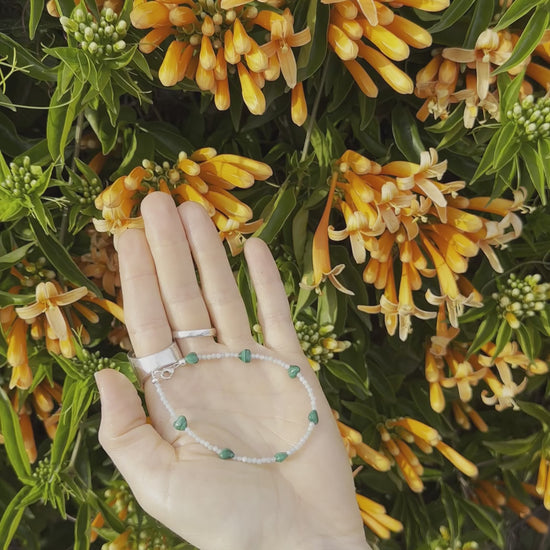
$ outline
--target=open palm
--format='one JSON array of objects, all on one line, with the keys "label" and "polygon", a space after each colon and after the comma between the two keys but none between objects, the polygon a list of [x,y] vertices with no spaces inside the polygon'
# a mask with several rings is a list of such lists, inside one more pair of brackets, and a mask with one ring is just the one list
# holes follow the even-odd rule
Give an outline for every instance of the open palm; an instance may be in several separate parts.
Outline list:
[{"label": "open palm", "polygon": [[[216,327],[217,336],[179,339],[178,344],[183,354],[193,351],[199,354],[237,352],[246,348],[298,366],[315,393],[319,422],[304,447],[281,463],[258,465],[222,459],[175,428],[150,379],[145,382],[145,397],[152,424],[148,424],[139,398],[132,384],[118,372],[106,370],[97,374],[102,402],[101,442],[129,484],[143,509],[201,550],[368,549],[356,503],[349,463],[332,414],[315,376],[301,350],[289,314],[285,293],[275,264],[264,242],[250,238],[244,249],[256,297],[265,346],[258,345],[251,336],[246,311],[217,232],[201,205],[185,203],[176,209],[170,196],[154,192],[141,203],[146,232],[134,229],[124,232],[118,242],[126,321],[136,357],[153,354],[171,345],[173,331]],[[219,447],[229,447],[239,456],[268,457],[293,446],[307,429],[310,401],[304,386],[287,375],[284,369],[268,361],[241,362],[237,359],[202,360],[196,365],[178,368],[171,379],[160,384],[175,412],[185,415],[196,434]]]}]

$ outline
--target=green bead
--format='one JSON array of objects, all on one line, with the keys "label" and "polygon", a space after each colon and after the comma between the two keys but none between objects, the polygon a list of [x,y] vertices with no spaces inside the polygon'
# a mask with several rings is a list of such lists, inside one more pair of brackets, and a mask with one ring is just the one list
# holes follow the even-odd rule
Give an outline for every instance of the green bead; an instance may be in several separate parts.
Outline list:
[{"label": "green bead", "polygon": [[187,420],[185,416],[181,415],[174,421],[173,425],[175,429],[181,431],[185,431],[187,427]]},{"label": "green bead", "polygon": [[198,363],[199,359],[196,353],[194,352],[189,352],[185,357],[185,362],[189,364],[194,364]]},{"label": "green bead", "polygon": [[308,416],[309,421],[315,424],[317,424],[319,420],[317,411],[315,409],[311,411]]},{"label": "green bead", "polygon": [[221,450],[218,455],[221,459],[228,460],[226,459],[231,459],[235,456],[234,452],[230,449],[228,448],[224,448],[226,449]]},{"label": "green bead", "polygon": [[239,359],[243,361],[245,363],[249,363],[251,360],[251,353],[250,349],[245,349],[238,353],[238,355]]},{"label": "green bead", "polygon": [[288,374],[290,378],[296,378],[296,377],[300,371],[301,370],[299,366],[295,365],[291,365],[288,369]]},{"label": "green bead", "polygon": [[285,452],[277,452],[274,456],[276,462],[283,462],[288,456],[289,455]]}]

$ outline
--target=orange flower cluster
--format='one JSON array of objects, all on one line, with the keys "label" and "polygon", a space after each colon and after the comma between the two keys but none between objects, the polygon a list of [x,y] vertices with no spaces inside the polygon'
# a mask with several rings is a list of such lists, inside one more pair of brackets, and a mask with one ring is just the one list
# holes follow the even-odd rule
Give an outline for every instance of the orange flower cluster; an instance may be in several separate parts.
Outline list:
[{"label": "orange flower cluster", "polygon": [[362,495],[356,494],[356,499],[360,509],[361,516],[365,525],[379,537],[383,539],[390,539],[391,532],[398,533],[403,530],[403,524],[399,521],[388,515],[384,506]]},{"label": "orange flower cluster", "polygon": [[[490,28],[480,34],[473,50],[458,48],[445,48],[434,56],[427,66],[420,70],[416,78],[415,96],[426,100],[417,113],[418,120],[425,121],[431,113],[435,119],[448,117],[450,105],[464,101],[465,105],[463,120],[466,128],[473,128],[480,108],[488,117],[498,121],[500,116],[498,92],[495,76],[491,76],[492,71],[506,62],[511,55],[519,36],[508,31],[495,32]],[[550,84],[550,71],[547,67],[531,61],[531,55],[507,72],[513,78],[526,68],[526,74],[546,90]],[[533,53],[547,63],[550,62],[550,37],[548,32]],[[524,97],[532,93],[533,89],[530,81],[524,80],[521,86],[520,97]],[[456,90],[460,76],[465,88]],[[461,64],[465,64],[466,69],[461,76]]]},{"label": "orange flower cluster", "polygon": [[[548,531],[548,525],[540,519],[532,514],[531,508],[515,497],[505,495],[502,482],[497,482],[486,480],[480,480],[475,484],[471,498],[474,502],[491,508],[501,514],[503,514],[503,507],[507,508],[519,517],[523,519],[532,529],[541,534],[546,534]],[[522,485],[526,491],[533,496],[539,496],[533,486],[525,483]]]},{"label": "orange flower cluster", "polygon": [[[116,13],[118,14],[121,12],[123,5],[123,0],[95,0],[95,3],[99,10],[110,8]],[[60,17],[55,0],[48,0],[46,4],[46,8],[48,12],[51,16],[59,18]],[[77,6],[81,4],[81,0],[75,0],[73,5]]]},{"label": "orange flower cluster", "polygon": [[[153,28],[140,41],[140,51],[150,53],[167,39],[173,36],[159,70],[159,78],[164,86],[172,86],[186,78],[194,80],[199,89],[213,93],[216,107],[221,111],[230,107],[229,76],[237,72],[241,87],[243,100],[251,113],[258,115],[263,114],[266,108],[265,96],[262,91],[266,81],[276,81],[281,74],[292,91],[292,112],[294,121],[301,124],[307,115],[302,85],[297,83],[297,67],[292,48],[301,46],[311,41],[310,32],[307,28],[297,33],[293,30],[294,20],[289,8],[280,13],[271,9],[259,9],[252,5],[242,6],[243,2],[213,2],[208,0],[165,2],[158,0],[134,0],[134,8],[130,15],[132,24],[139,29]],[[262,29],[270,33],[264,44],[259,44],[251,35]]]},{"label": "orange flower cluster", "polygon": [[[175,540],[169,540],[168,535],[161,531],[158,524],[143,514],[126,484],[122,482],[113,482],[105,492],[105,502],[123,523],[125,528],[123,532],[119,534],[110,542],[101,546],[105,550],[132,550],[136,548],[152,548],[160,550],[167,550],[174,546]],[[100,511],[91,523],[90,542],[94,542],[99,537],[99,531],[105,524],[105,519]],[[106,534],[110,535],[113,531],[109,529]]]},{"label": "orange flower cluster", "polygon": [[[336,280],[336,275],[343,270],[343,264],[332,268],[329,253],[329,239],[340,241],[349,238],[355,262],[362,263],[370,256],[363,273],[363,280],[384,292],[377,306],[358,305],[359,310],[369,313],[384,313],[387,332],[393,336],[399,324],[399,336],[404,341],[411,332],[411,316],[427,319],[435,317],[436,313],[419,309],[413,299],[413,292],[423,288],[423,278],[438,278],[440,296],[428,288],[425,294],[426,301],[433,305],[446,304],[451,325],[455,328],[465,306],[476,307],[481,306],[481,297],[464,276],[470,259],[483,251],[496,271],[503,271],[492,247],[503,245],[520,235],[522,225],[519,217],[513,212],[521,210],[525,196],[522,190],[514,191],[514,200],[485,197],[468,198],[457,195],[465,182],[439,183],[446,170],[446,161],[438,162],[437,151],[431,149],[421,154],[420,164],[397,161],[382,166],[353,151],[346,151],[336,164],[325,209],[313,239],[313,282],[302,286],[315,289],[328,277],[340,291],[351,293]],[[328,224],[333,202],[343,215],[345,228],[338,231]],[[498,221],[483,217],[482,212],[500,217]],[[399,293],[395,286],[399,276]]]},{"label": "orange flower cluster", "polygon": [[350,460],[358,455],[362,460],[375,469],[382,472],[390,470],[391,466],[390,460],[382,453],[377,451],[363,442],[361,434],[356,430],[350,427],[338,420],[338,413],[334,410],[333,413],[337,419],[337,425]]},{"label": "orange flower cluster", "polygon": [[[10,388],[28,389],[32,385],[33,376],[29,361],[27,335],[29,327],[32,339],[37,340],[45,338],[46,348],[50,353],[59,354],[69,358],[75,356],[75,348],[72,336],[73,329],[85,344],[89,343],[90,336],[77,312],[91,323],[98,323],[99,316],[81,302],[86,301],[98,305],[119,319],[123,319],[122,309],[116,304],[104,299],[97,298],[84,286],[66,292],[56,280],[38,283],[35,290],[36,300],[33,304],[21,307],[8,306],[0,309],[0,324],[8,345],[7,360],[12,369]],[[21,281],[26,278],[13,267],[10,272]],[[19,294],[21,285],[10,288],[10,293]],[[72,308],[60,309],[70,305]]]},{"label": "orange flower cluster", "polygon": [[143,227],[143,221],[138,215],[140,202],[148,193],[158,190],[172,195],[177,204],[191,200],[203,206],[217,227],[221,238],[227,240],[232,254],[236,255],[241,251],[244,241],[243,233],[251,233],[260,227],[262,220],[250,222],[253,214],[251,209],[228,191],[237,188],[250,188],[256,180],[265,180],[273,174],[271,168],[262,162],[232,154],[217,154],[215,149],[206,147],[198,150],[188,157],[186,153],[180,153],[178,160],[173,166],[166,162],[160,164],[147,160],[132,170],[129,175],[120,177],[96,198],[95,205],[102,212],[103,220],[93,219],[96,230],[100,232],[108,231],[116,235],[129,227]]},{"label": "orange flower cluster", "polygon": [[[491,341],[482,346],[481,352],[467,356],[468,344],[452,342],[459,333],[459,329],[448,327],[444,310],[441,306],[437,318],[436,335],[431,338],[431,345],[426,349],[425,368],[425,375],[430,387],[430,406],[437,412],[442,412],[446,404],[442,388],[457,388],[461,404],[453,402],[453,410],[459,424],[464,425],[468,422],[465,412],[481,431],[486,431],[486,425],[472,408],[463,406],[472,399],[472,387],[477,385],[482,379],[494,394],[490,397],[486,389],[481,392],[481,400],[488,405],[494,405],[497,412],[510,407],[518,408],[513,398],[525,389],[527,382],[527,376],[517,385],[512,375],[512,369],[519,367],[525,371],[527,375],[544,374],[548,372],[548,365],[540,359],[531,360],[518,349],[517,343],[510,342],[494,357],[496,346]],[[494,374],[492,367],[496,367],[499,377]],[[448,368],[450,376],[444,374]]]},{"label": "orange flower cluster", "polygon": [[396,420],[387,420],[384,425],[379,425],[378,430],[381,436],[383,448],[387,455],[393,459],[407,484],[412,491],[419,493],[424,490],[424,485],[421,479],[424,469],[418,458],[409,445],[414,444],[425,454],[431,454],[435,448],[450,462],[459,470],[469,477],[475,477],[479,474],[477,467],[454,449],[442,441],[440,434],[437,430],[417,420],[408,417],[404,417]]},{"label": "orange flower cluster", "polygon": [[30,462],[35,463],[37,456],[37,451],[31,419],[33,408],[37,417],[40,419],[49,438],[53,440],[56,432],[60,414],[60,406],[62,402],[62,387],[56,383],[51,384],[45,380],[38,384],[23,402],[21,402],[21,393],[17,391],[13,392],[11,399],[12,406],[18,417],[25,450]]},{"label": "orange flower cluster", "polygon": [[409,46],[417,48],[426,48],[432,44],[432,38],[429,32],[409,20],[394,13],[390,7],[405,5],[428,11],[439,11],[449,6],[449,0],[408,0],[397,2],[389,0],[322,0],[323,3],[331,4],[330,19],[328,31],[328,41],[331,48],[342,61],[364,94],[369,97],[376,97],[378,93],[377,87],[358,58],[370,65],[393,89],[402,94],[410,94],[413,90],[413,83],[409,76],[395,65],[392,61],[403,61],[409,57]]}]

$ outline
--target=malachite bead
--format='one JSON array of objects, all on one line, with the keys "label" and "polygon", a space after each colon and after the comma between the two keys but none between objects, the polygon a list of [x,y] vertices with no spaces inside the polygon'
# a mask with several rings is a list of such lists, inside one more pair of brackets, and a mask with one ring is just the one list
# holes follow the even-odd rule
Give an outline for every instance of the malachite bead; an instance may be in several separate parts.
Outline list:
[{"label": "malachite bead", "polygon": [[185,357],[185,362],[189,364],[194,364],[198,363],[199,359],[196,353],[194,352],[189,352]]},{"label": "malachite bead", "polygon": [[235,456],[234,452],[230,449],[228,448],[224,448],[226,449],[221,450],[218,455],[221,459],[228,460],[226,459],[231,459]]},{"label": "malachite bead", "polygon": [[186,417],[182,415],[183,416],[179,416],[174,422],[173,425],[175,429],[181,431],[185,431],[187,427],[187,421]]},{"label": "malachite bead", "polygon": [[243,361],[245,363],[249,363],[251,360],[251,353],[250,349],[243,349],[238,355],[239,359]]},{"label": "malachite bead", "polygon": [[291,365],[290,367],[289,365],[288,371],[287,371],[290,378],[296,378],[296,377],[300,371],[301,370],[299,366],[295,365]]},{"label": "malachite bead", "polygon": [[317,411],[315,409],[311,411],[308,416],[309,421],[315,424],[317,424],[319,420]]},{"label": "malachite bead", "polygon": [[283,462],[288,456],[289,455],[285,452],[277,452],[274,456],[276,462]]}]

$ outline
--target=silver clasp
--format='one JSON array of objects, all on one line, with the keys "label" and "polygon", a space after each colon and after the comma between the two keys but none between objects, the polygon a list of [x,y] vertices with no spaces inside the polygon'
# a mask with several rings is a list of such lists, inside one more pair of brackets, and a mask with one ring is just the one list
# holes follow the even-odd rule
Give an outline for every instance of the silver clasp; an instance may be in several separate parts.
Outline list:
[{"label": "silver clasp", "polygon": [[157,383],[161,381],[171,379],[176,369],[182,364],[184,364],[184,361],[180,360],[168,366],[159,368],[152,372],[151,377],[153,383]]}]

